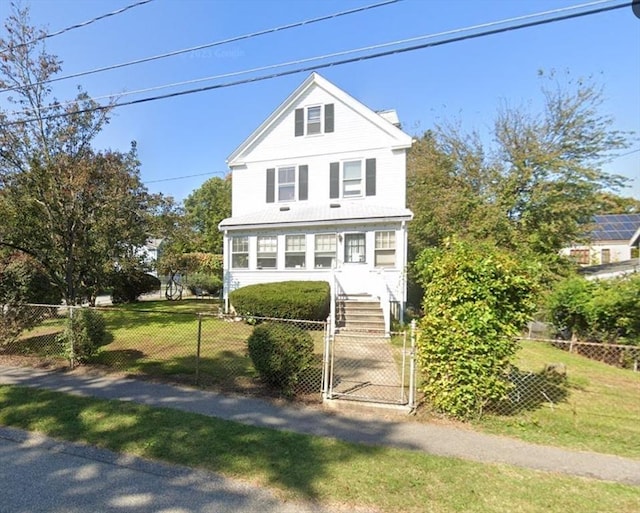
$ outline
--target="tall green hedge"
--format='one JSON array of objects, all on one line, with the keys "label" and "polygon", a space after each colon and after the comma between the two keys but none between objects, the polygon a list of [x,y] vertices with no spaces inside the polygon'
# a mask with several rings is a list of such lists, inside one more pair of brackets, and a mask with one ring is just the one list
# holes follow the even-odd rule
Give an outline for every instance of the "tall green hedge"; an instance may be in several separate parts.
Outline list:
[{"label": "tall green hedge", "polygon": [[231,292],[229,296],[231,304],[238,314],[262,317],[324,321],[330,313],[330,288],[329,283],[322,281],[287,281],[252,285],[243,287]]}]

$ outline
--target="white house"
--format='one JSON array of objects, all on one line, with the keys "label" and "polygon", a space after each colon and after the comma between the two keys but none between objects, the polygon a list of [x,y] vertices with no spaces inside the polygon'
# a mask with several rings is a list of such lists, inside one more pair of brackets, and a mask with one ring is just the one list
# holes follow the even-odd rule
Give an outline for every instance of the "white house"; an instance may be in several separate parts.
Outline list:
[{"label": "white house", "polygon": [[640,240],[640,214],[607,214],[594,216],[593,223],[593,228],[590,234],[590,243],[582,245],[577,245],[563,249],[562,253],[582,265],[599,265],[610,264],[628,261],[638,257],[637,251]]},{"label": "white house", "polygon": [[406,300],[407,224],[413,217],[405,202],[406,152],[412,144],[412,138],[400,129],[395,110],[376,113],[316,73],[312,73],[229,157],[228,164],[232,173],[232,216],[222,221],[218,227],[224,234],[224,299],[228,308],[228,292],[249,284],[293,280],[324,280],[331,284],[334,300],[358,296],[369,296],[380,302],[388,333],[391,311],[401,313]]}]

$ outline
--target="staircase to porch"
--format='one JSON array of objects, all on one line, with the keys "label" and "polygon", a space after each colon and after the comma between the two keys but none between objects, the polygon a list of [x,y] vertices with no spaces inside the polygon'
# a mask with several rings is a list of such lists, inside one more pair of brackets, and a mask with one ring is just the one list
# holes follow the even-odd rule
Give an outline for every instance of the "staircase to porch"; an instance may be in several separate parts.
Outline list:
[{"label": "staircase to porch", "polygon": [[341,332],[348,331],[368,333],[375,332],[385,332],[385,322],[382,308],[378,299],[368,294],[353,294],[340,297],[336,304],[336,328]]}]

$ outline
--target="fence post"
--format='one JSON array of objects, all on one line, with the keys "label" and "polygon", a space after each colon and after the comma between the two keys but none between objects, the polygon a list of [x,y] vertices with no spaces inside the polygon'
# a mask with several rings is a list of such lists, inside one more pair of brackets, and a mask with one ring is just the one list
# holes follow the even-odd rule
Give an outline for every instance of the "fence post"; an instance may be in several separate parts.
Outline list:
[{"label": "fence post", "polygon": [[327,318],[325,326],[324,349],[323,360],[322,383],[322,391],[323,399],[329,399],[329,362],[330,348],[331,328],[331,324],[333,321],[331,314]]},{"label": "fence post", "polygon": [[198,320],[197,343],[196,355],[195,370],[195,381],[197,386],[201,385],[200,384],[200,374],[199,369],[201,349],[201,342],[202,320],[202,315],[198,312]]},{"label": "fence post", "polygon": [[416,345],[416,322],[414,318],[411,322],[411,347],[409,383],[409,406],[411,409],[415,409],[416,395],[416,381],[415,377],[416,371],[415,367]]},{"label": "fence post", "polygon": [[74,307],[69,305],[69,339],[67,342],[69,345],[69,352],[70,368],[73,370],[75,366],[75,332],[73,327]]}]

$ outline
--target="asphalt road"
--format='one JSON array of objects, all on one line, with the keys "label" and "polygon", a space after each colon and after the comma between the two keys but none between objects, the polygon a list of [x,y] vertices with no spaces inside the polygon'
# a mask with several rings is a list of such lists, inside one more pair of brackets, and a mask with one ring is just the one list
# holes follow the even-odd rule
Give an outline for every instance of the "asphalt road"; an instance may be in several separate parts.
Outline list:
[{"label": "asphalt road", "polygon": [[112,513],[134,512],[155,513],[255,512],[266,513],[323,513],[328,510],[310,504],[288,503],[279,500],[269,492],[251,485],[224,478],[212,473],[125,456],[94,447],[57,441],[49,438],[20,430],[0,427],[0,513],[85,513],[89,512]]}]

